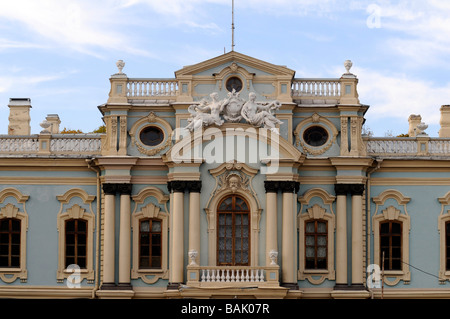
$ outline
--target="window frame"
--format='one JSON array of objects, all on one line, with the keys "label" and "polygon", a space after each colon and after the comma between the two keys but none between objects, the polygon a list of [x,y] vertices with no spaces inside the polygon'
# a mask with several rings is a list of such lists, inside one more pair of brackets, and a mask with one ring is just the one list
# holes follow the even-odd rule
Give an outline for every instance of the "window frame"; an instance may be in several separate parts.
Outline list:
[{"label": "window frame", "polygon": [[[402,253],[403,249],[403,242],[402,238],[403,230],[403,224],[401,221],[391,220],[384,220],[379,223],[380,243],[379,251],[381,256],[379,257],[381,261],[380,265],[380,269],[384,269],[386,271],[402,271],[403,267]],[[395,234],[392,229],[394,224],[398,224],[400,228],[399,234]],[[393,249],[400,248],[400,252],[399,257],[393,257]],[[393,241],[394,237],[399,237],[400,242],[400,246],[394,246]],[[388,248],[389,252],[388,256],[384,255],[384,268],[383,265],[383,247]],[[385,224],[389,225],[389,231],[386,233],[382,233],[382,228]],[[401,267],[397,268],[393,267],[393,261],[399,259],[400,259],[399,266]],[[389,242],[387,246],[383,245],[382,239],[387,237]],[[386,263],[388,263],[388,267],[386,267]]]},{"label": "window frame", "polygon": [[[169,215],[167,206],[170,196],[165,194],[161,189],[153,186],[149,186],[142,189],[137,195],[133,195],[132,198],[135,203],[133,211],[131,215],[132,239],[132,260],[131,279],[140,279],[147,284],[153,284],[160,279],[169,279],[168,261],[169,241],[168,237],[169,227]],[[161,256],[161,267],[157,268],[139,268],[139,246],[140,220],[149,218],[153,218],[161,220],[161,233],[162,231],[161,244],[162,253]]]},{"label": "window frame", "polygon": [[445,235],[445,270],[446,272],[450,272],[450,252],[449,254],[450,248],[450,220],[446,220],[444,223]]},{"label": "window frame", "polygon": [[[20,268],[20,264],[21,260],[20,261],[21,243],[21,220],[13,217],[10,218],[6,217],[8,218],[4,218],[0,219],[0,236],[7,233],[8,237],[7,245],[8,247],[8,252],[6,256],[8,260],[7,265],[0,265],[0,268],[9,268],[13,269],[16,268]],[[19,241],[18,246],[19,244],[19,255],[14,257],[18,258],[18,265],[12,265],[12,261],[13,255],[12,251],[13,249],[12,247],[13,243],[12,243],[14,234],[18,235]],[[15,221],[19,223],[19,230],[14,232],[13,228],[14,228],[12,224]],[[8,229],[4,231],[1,228],[1,224],[7,221],[8,223]],[[0,242],[0,244],[4,244],[2,243]],[[3,257],[3,255],[0,256],[1,257]]]},{"label": "window frame", "polygon": [[[161,269],[162,264],[162,260],[163,242],[162,243],[163,232],[162,225],[163,221],[158,218],[143,218],[138,221],[139,225],[139,269]],[[142,266],[141,261],[143,257],[141,253],[142,251],[142,227],[141,229],[142,222],[150,221],[148,234],[149,236],[148,252],[148,256],[144,256],[148,259],[149,266]],[[160,235],[159,242],[160,240],[159,249],[159,266],[153,266],[153,262],[152,260],[153,256],[152,252],[154,247],[152,235],[156,234]],[[157,221],[161,223],[161,228],[158,233],[154,233],[152,230],[153,222]]]},{"label": "window frame", "polygon": [[[237,194],[232,194],[227,196],[226,196],[219,202],[217,210],[217,224],[216,261],[216,265],[221,266],[250,266],[251,260],[251,227],[250,212],[249,205],[245,198]],[[232,241],[232,249],[231,247],[232,255],[232,263],[220,262],[220,246],[219,242],[221,237],[219,236],[220,230],[220,217],[222,214],[226,216],[227,214],[231,214],[232,218],[231,224],[232,228],[232,233],[231,237]],[[236,263],[236,215],[247,215],[248,225],[247,224],[248,232],[248,250],[247,263]],[[236,198],[240,198],[244,202],[248,209],[244,210],[240,209],[236,211]],[[221,205],[229,198],[232,198],[231,210],[220,210]]]},{"label": "window frame", "polygon": [[[166,135],[164,131],[161,127],[157,125],[150,124],[144,126],[139,130],[138,137],[139,141],[146,147],[153,148],[155,148],[161,145],[166,139]],[[157,130],[160,137],[157,144],[150,144],[146,143],[143,139],[143,134],[145,134],[145,130],[146,131],[152,129]]]},{"label": "window frame", "polygon": [[447,233],[447,224],[450,224],[450,211],[446,210],[445,206],[450,205],[450,192],[448,192],[446,196],[438,199],[440,200],[442,206],[441,209],[441,213],[438,219],[438,225],[440,240],[440,262],[439,279],[440,283],[444,283],[446,280],[450,280],[450,264],[448,264],[447,261],[450,263],[450,254],[448,254],[447,246],[450,248],[450,242],[447,243],[447,236],[450,240],[450,233]]},{"label": "window frame", "polygon": [[[333,204],[335,201],[336,197],[331,195],[326,191],[320,188],[312,188],[297,199],[301,204],[300,212],[297,217],[299,237],[298,250],[299,261],[298,280],[307,280],[314,285],[318,285],[322,283],[326,280],[335,280],[336,275],[335,268],[335,237],[336,221],[335,214],[333,210]],[[322,220],[327,222],[327,269],[305,269],[305,238],[306,223],[315,220]],[[323,204],[313,204],[313,199],[317,200]]]},{"label": "window frame", "polygon": [[[89,236],[88,231],[88,220],[83,219],[71,218],[73,219],[68,219],[64,221],[65,225],[65,239],[64,243],[65,247],[64,254],[64,262],[66,270],[69,266],[74,264],[80,267],[80,269],[87,269],[87,258],[88,260],[87,252],[88,240]],[[70,233],[74,235],[74,256],[70,256],[74,258],[74,262],[70,263],[67,262],[68,256],[68,251],[67,253],[68,248],[67,237]],[[79,249],[80,247],[79,242],[79,238],[81,235],[85,235],[85,253],[83,256],[79,256]],[[69,222],[74,222],[74,231],[68,231],[67,228]],[[85,231],[79,231],[78,227],[80,222],[85,223]],[[79,258],[85,258],[84,265],[83,268],[79,262]]]},{"label": "window frame", "polygon": [[[373,254],[374,258],[373,263],[379,266],[382,271],[380,245],[380,223],[388,220],[393,221],[401,222],[402,226],[402,232],[401,241],[402,245],[401,250],[402,270],[384,270],[384,283],[390,286],[397,285],[401,280],[408,284],[411,279],[411,274],[409,268],[409,234],[411,222],[406,210],[406,203],[409,198],[403,198],[399,192],[395,191],[387,191],[372,199],[377,205],[376,213],[372,218],[372,228],[374,240],[373,247]],[[403,211],[391,205],[382,210],[379,206],[384,204],[386,199],[395,194],[400,203],[404,203],[405,207]]]},{"label": "window frame", "polygon": [[[6,283],[12,283],[19,278],[22,283],[27,282],[28,277],[27,266],[27,242],[28,220],[28,215],[26,207],[26,203],[30,196],[22,194],[17,188],[9,187],[0,191],[0,206],[0,215],[0,219],[9,218],[15,218],[21,220],[20,235],[20,267],[0,267],[0,279]],[[5,203],[7,198],[12,199],[15,204],[11,202]]]},{"label": "window frame", "polygon": [[[306,221],[305,222],[305,230],[304,234],[305,238],[304,247],[304,252],[305,256],[304,258],[305,264],[304,266],[306,271],[313,270],[321,270],[325,271],[328,270],[328,239],[329,236],[328,231],[328,222],[323,219],[311,219]],[[326,238],[325,248],[326,250],[325,262],[326,268],[318,268],[318,261],[319,260],[318,253],[318,247],[319,249],[318,240],[318,236],[325,236]],[[314,247],[314,258],[307,257],[307,247]],[[326,231],[325,233],[318,233],[318,223],[324,223]],[[314,246],[308,246],[307,241],[307,236],[314,236]],[[314,232],[310,233],[306,231],[308,223],[314,223]],[[314,268],[307,267],[308,260],[314,259]]]},{"label": "window frame", "polygon": [[[75,270],[67,265],[66,264],[66,221],[73,219],[81,219],[87,222],[86,227],[87,238],[86,239],[86,267],[78,269],[77,273],[80,277],[80,282],[86,279],[88,284],[93,284],[95,279],[94,262],[94,242],[95,220],[95,216],[92,209],[92,203],[95,199],[95,195],[89,195],[86,191],[76,188],[68,191],[63,195],[58,195],[57,198],[61,205],[61,209],[57,216],[57,227],[59,235],[58,240],[58,265],[56,277],[58,283],[63,283]],[[84,205],[75,204],[70,205],[71,200],[76,197],[80,198]]]}]

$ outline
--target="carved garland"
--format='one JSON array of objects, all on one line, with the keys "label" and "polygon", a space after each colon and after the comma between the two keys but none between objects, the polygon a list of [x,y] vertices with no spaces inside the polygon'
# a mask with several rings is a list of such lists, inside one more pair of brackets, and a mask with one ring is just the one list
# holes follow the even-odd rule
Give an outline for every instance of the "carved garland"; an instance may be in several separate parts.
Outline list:
[{"label": "carved garland", "polygon": [[[131,128],[129,132],[131,139],[132,144],[138,148],[139,152],[146,155],[153,156],[164,150],[172,145],[172,129],[169,123],[157,116],[154,112],[150,112],[148,115],[142,118],[135,123]],[[164,141],[160,144],[154,147],[145,146],[141,143],[139,139],[136,135],[137,131],[147,124],[152,124],[157,126],[163,129],[164,133]]]},{"label": "carved garland", "polygon": [[[326,152],[335,142],[338,135],[338,131],[332,122],[316,113],[315,112],[312,116],[304,120],[298,124],[294,132],[295,139],[297,148],[300,145],[306,152],[312,155],[320,155]],[[307,127],[312,126],[309,124],[314,124],[323,127],[327,132],[331,132],[330,137],[327,142],[323,145],[319,147],[314,147],[309,145],[303,140],[302,133]]]}]

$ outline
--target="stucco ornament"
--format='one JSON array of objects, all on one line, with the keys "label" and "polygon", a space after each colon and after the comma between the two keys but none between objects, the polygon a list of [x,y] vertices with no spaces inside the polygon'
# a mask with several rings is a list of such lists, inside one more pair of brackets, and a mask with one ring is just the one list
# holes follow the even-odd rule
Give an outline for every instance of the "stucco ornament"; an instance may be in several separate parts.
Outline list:
[{"label": "stucco ornament", "polygon": [[256,102],[256,95],[253,91],[249,95],[249,100],[245,101],[239,97],[239,93],[234,90],[228,94],[227,99],[219,100],[217,91],[210,95],[211,101],[203,99],[200,103],[189,106],[188,110],[191,116],[188,120],[188,124],[186,127],[190,132],[212,125],[220,126],[225,122],[237,123],[245,119],[246,122],[254,126],[269,129],[275,133],[279,133],[276,124],[282,124],[282,122],[275,117],[273,113],[282,106],[279,101],[263,102]]},{"label": "stucco ornament", "polygon": [[278,101],[274,101],[267,103],[256,102],[256,94],[253,92],[249,92],[249,100],[244,104],[242,108],[241,113],[244,119],[250,124],[254,126],[266,128],[276,133],[278,133],[276,126],[278,124],[282,124],[282,122],[273,115],[273,112],[281,107],[281,103]]},{"label": "stucco ornament", "polygon": [[229,172],[231,173],[221,175],[219,178],[219,185],[220,183],[219,189],[229,189],[233,193],[238,192],[236,191],[240,190],[248,192],[249,190],[249,184],[250,180],[249,177],[244,174],[242,174],[238,172]]},{"label": "stucco ornament", "polygon": [[233,123],[240,122],[242,119],[241,110],[245,101],[241,99],[238,92],[236,92],[233,88],[233,91],[228,93],[228,96],[226,100],[224,100],[223,117],[227,122],[231,122]]},{"label": "stucco ornament", "polygon": [[189,124],[186,127],[187,130],[194,131],[200,129],[203,127],[215,124],[215,125],[220,126],[224,123],[220,116],[223,110],[224,106],[224,101],[218,101],[218,93],[215,92],[210,95],[211,101],[202,100],[199,105],[193,105],[189,106],[188,110],[191,114],[191,118],[187,119]]}]

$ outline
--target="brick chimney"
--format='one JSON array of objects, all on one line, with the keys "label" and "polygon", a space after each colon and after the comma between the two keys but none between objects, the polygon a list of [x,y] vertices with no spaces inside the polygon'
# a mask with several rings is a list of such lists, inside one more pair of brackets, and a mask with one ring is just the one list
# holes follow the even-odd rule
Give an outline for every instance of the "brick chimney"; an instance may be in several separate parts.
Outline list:
[{"label": "brick chimney", "polygon": [[8,129],[8,135],[30,135],[31,131],[30,124],[30,119],[31,99],[27,98],[10,98],[8,107],[10,108],[9,122]]}]

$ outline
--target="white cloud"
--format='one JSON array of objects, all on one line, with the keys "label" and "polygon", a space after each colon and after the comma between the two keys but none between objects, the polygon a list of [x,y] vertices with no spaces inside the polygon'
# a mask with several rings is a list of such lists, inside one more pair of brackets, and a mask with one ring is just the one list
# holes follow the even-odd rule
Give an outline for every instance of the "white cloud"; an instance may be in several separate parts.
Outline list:
[{"label": "white cloud", "polygon": [[16,41],[4,38],[0,38],[0,51],[8,49],[20,49],[39,48],[44,48],[45,46],[35,43]]},{"label": "white cloud", "polygon": [[[409,66],[422,67],[443,64],[449,68],[448,55],[450,51],[450,5],[448,1],[436,0],[425,1],[419,0],[410,0],[394,1],[380,0],[378,1],[372,1],[379,7],[379,19],[381,28],[391,32],[385,39],[386,49],[401,56],[408,58]],[[353,4],[354,8],[362,9],[371,2],[361,1],[358,6]]]},{"label": "white cloud", "polygon": [[420,114],[427,124],[438,124],[440,117],[440,107],[445,104],[449,104],[450,82],[439,85],[421,79],[411,78],[404,74],[384,74],[378,71],[356,67],[353,72],[358,75],[359,80],[358,89],[361,103],[366,104],[370,104],[371,107],[367,116],[374,119],[387,118],[391,119],[396,118],[406,121],[411,114]]},{"label": "white cloud", "polygon": [[43,75],[39,76],[0,76],[0,93],[5,92],[11,91],[15,88],[19,88],[24,87],[31,85],[36,85],[40,83],[45,82],[54,81],[62,78],[62,76],[56,75]]},{"label": "white cloud", "polygon": [[[115,21],[120,21],[120,12],[116,6],[110,6],[110,2],[100,1],[72,0],[44,0],[38,1],[28,0],[3,1],[0,13],[0,22],[10,21],[26,28],[29,33],[23,36],[30,38],[23,41],[30,47],[50,47],[54,46],[70,48],[77,51],[99,57],[100,55],[95,48],[112,49],[119,49],[145,55],[145,52],[132,47],[128,41],[126,35],[115,28]],[[4,39],[0,43],[0,47],[9,47],[22,43],[10,39]]]}]

